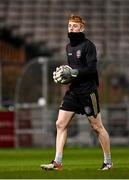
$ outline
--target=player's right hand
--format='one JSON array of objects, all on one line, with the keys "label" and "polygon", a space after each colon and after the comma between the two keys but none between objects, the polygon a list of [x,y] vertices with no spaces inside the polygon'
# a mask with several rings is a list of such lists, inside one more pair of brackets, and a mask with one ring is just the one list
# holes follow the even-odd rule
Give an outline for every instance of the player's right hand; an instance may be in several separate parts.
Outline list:
[{"label": "player's right hand", "polygon": [[62,78],[62,74],[63,70],[62,66],[59,67],[58,68],[57,66],[56,71],[53,72],[53,79],[55,83],[61,83]]},{"label": "player's right hand", "polygon": [[78,70],[77,69],[73,69],[69,66],[68,65],[64,65],[59,67],[58,68],[57,66],[56,71],[53,72],[53,78],[55,83],[63,84],[67,84],[71,82],[74,78],[76,78],[78,74]]}]

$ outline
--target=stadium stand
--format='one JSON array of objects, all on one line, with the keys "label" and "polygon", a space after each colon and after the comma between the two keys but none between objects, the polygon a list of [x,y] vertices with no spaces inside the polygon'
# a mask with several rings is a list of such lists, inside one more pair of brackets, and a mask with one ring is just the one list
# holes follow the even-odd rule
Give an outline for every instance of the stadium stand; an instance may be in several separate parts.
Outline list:
[{"label": "stadium stand", "polygon": [[23,35],[27,33],[32,33],[32,37],[31,37],[33,41],[47,41],[49,47],[58,47],[60,50],[60,55],[64,54],[66,41],[67,41],[65,37],[67,29],[66,25],[67,21],[67,17],[71,14],[78,14],[83,16],[87,21],[87,29],[86,34],[95,42],[98,49],[98,55],[105,55],[111,58],[119,58],[124,57],[125,60],[129,54],[129,42],[128,44],[129,36],[129,25],[128,21],[129,15],[129,1],[127,0],[121,1],[123,0],[86,0],[88,1],[80,0],[81,1],[73,0],[42,0],[28,0],[30,1],[22,0],[6,0],[4,1],[0,1],[0,12],[1,26],[19,26],[14,31],[18,31],[19,35]]}]

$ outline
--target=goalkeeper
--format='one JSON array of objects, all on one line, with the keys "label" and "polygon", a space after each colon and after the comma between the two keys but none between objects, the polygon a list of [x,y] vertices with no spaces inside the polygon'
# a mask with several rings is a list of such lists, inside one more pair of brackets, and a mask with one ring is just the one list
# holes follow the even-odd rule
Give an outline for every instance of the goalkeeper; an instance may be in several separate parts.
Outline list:
[{"label": "goalkeeper", "polygon": [[67,129],[71,120],[75,113],[82,114],[86,114],[86,115],[91,126],[96,133],[102,149],[104,160],[102,165],[101,170],[109,170],[112,166],[110,147],[110,141],[109,136],[107,132],[102,123],[100,111],[99,102],[98,91],[97,91],[99,83],[98,79],[97,64],[97,58],[95,45],[89,40],[85,36],[84,32],[86,24],[84,20],[79,16],[73,16],[75,15],[69,17],[68,24],[68,37],[70,41],[66,48],[67,55],[68,59],[68,65],[61,66],[57,68],[53,74],[53,78],[56,83],[63,84],[70,84],[69,88],[66,93],[61,104],[58,116],[56,123],[57,130],[56,145],[56,150],[55,159],[49,164],[42,164],[40,168],[48,170],[54,169],[57,170],[61,170],[62,168],[63,149],[67,139]]}]

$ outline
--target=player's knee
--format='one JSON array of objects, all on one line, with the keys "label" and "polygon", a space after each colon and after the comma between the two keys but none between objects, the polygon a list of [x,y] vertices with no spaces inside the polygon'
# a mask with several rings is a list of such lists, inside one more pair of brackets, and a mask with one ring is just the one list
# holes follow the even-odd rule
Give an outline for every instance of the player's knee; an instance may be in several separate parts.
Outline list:
[{"label": "player's knee", "polygon": [[92,123],[91,126],[96,133],[98,133],[102,130],[102,126],[100,124],[96,123]]},{"label": "player's knee", "polygon": [[58,121],[57,119],[56,124],[56,128],[59,129],[65,129],[65,126],[63,122],[62,121]]},{"label": "player's knee", "polygon": [[88,118],[91,126],[94,131],[99,134],[103,129],[103,125],[101,121],[101,116],[100,118],[99,114],[97,118],[91,117]]}]

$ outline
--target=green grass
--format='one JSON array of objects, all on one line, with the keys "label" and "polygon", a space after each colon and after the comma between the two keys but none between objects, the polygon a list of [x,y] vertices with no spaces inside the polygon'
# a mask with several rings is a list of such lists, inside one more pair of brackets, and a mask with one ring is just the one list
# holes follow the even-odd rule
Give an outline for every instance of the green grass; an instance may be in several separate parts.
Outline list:
[{"label": "green grass", "polygon": [[64,155],[63,163],[63,167],[64,167],[62,171],[44,171],[40,169],[40,164],[49,162],[53,159],[55,150],[53,149],[33,149],[1,149],[0,152],[0,178],[2,179],[6,178],[7,179],[13,178],[11,179],[22,179],[22,178],[26,179],[30,178],[31,179],[91,179],[89,178],[96,179],[107,179],[105,178],[112,179],[128,179],[129,177],[129,148],[125,147],[121,148],[120,147],[112,148],[112,155],[114,163],[114,168],[108,171],[102,171],[96,170],[101,166],[103,159],[100,148],[89,148],[85,147],[87,148],[65,148]]}]

